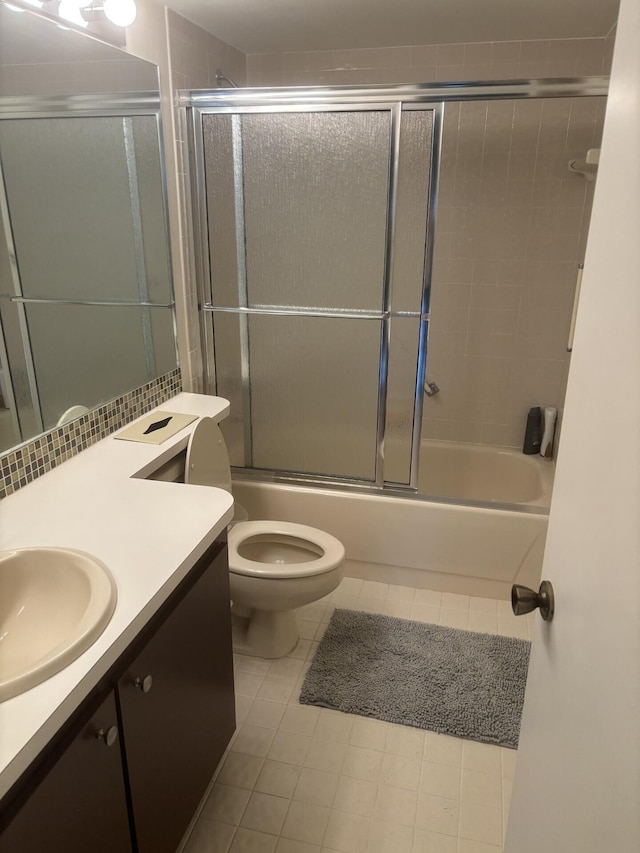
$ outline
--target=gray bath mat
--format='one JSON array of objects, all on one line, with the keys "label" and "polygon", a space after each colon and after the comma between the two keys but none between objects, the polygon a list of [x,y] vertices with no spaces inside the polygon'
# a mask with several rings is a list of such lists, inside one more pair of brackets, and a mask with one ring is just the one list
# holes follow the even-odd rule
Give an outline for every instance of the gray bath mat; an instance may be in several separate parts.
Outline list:
[{"label": "gray bath mat", "polygon": [[530,642],[518,639],[477,633],[375,614],[337,609],[317,650],[303,684],[300,702],[511,748],[517,748],[529,657]]}]

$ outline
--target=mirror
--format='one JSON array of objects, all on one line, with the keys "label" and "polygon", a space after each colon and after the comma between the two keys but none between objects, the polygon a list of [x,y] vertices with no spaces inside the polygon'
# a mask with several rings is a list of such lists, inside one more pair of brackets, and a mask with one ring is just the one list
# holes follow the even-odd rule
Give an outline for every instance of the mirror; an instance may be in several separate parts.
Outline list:
[{"label": "mirror", "polygon": [[174,369],[177,363],[174,310],[160,127],[160,103],[157,67],[47,18],[0,2],[0,281],[0,453]]}]

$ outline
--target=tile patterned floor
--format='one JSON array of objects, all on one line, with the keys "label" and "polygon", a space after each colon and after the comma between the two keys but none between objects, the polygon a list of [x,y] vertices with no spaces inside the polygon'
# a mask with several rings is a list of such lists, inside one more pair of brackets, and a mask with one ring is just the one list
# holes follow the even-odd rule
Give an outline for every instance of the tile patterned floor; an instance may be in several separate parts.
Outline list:
[{"label": "tile patterned floor", "polygon": [[331,596],[298,611],[301,639],[289,657],[273,661],[236,655],[235,660],[238,728],[214,785],[183,853],[501,853],[515,765],[515,751],[337,712],[298,704],[300,685],[334,608],[339,606],[479,631],[529,638],[532,617],[513,618],[509,603],[346,578]]}]

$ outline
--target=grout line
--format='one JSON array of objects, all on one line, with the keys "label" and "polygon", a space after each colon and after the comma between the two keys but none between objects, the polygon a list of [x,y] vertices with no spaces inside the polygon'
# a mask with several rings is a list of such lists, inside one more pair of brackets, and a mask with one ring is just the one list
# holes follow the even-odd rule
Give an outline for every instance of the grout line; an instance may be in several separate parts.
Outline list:
[{"label": "grout line", "polygon": [[[304,658],[289,657],[293,661],[302,662],[302,669],[294,678],[295,682],[292,691],[284,702],[277,699],[266,699],[258,695],[267,678],[289,677],[272,674],[269,669],[259,673],[244,668],[242,656],[236,655],[234,661],[235,670],[237,674],[243,673],[248,674],[260,679],[260,686],[254,696],[248,696],[238,693],[249,702],[248,715],[257,701],[272,702],[284,706],[285,710],[276,727],[272,727],[251,723],[258,728],[265,729],[273,733],[274,738],[279,734],[286,735],[294,735],[299,734],[309,739],[309,746],[315,738],[319,723],[322,717],[322,708],[309,730],[302,733],[288,732],[281,729],[283,716],[287,713],[287,709],[295,707],[302,708],[307,706],[300,706],[298,699],[301,683],[307,668],[314,654],[317,644],[314,640],[306,641],[310,645]],[[382,775],[382,763],[375,774],[375,779],[345,776],[344,772],[346,757],[350,748],[370,750],[383,756],[396,754],[386,751],[391,724],[383,724],[386,726],[385,743],[382,749],[369,746],[361,746],[357,747],[351,743],[352,727],[346,742],[341,740],[334,743],[344,743],[345,749],[339,770],[325,771],[318,771],[337,775],[338,779],[347,778],[354,780],[354,784],[361,782],[375,782],[375,794],[373,812],[363,816],[368,822],[368,841],[364,849],[369,850],[374,837],[373,830],[373,822],[376,817],[375,807],[381,792],[385,787]],[[356,602],[351,606],[355,609],[361,609],[360,605],[370,606],[373,600],[377,601],[382,611],[386,603],[407,603],[413,608],[417,589],[408,587],[407,590],[411,590],[411,602],[389,596],[391,587],[397,585],[389,585],[382,596],[377,598],[368,595],[362,583],[357,594],[353,596]],[[418,831],[416,823],[418,814],[418,805],[421,794],[421,783],[425,762],[430,762],[430,755],[427,749],[427,732],[424,732],[421,754],[420,773],[416,789],[409,792],[415,796],[415,808],[412,825],[407,824],[411,829],[414,847]],[[504,843],[504,834],[506,830],[508,815],[505,811],[506,782],[505,771],[505,754],[500,747],[495,747],[501,750],[500,755],[500,811],[502,834],[501,844]],[[462,798],[464,763],[463,758],[465,740],[461,751],[459,764],[452,764],[459,769],[459,781],[457,791],[456,849],[460,849],[461,841],[460,834],[462,807]],[[321,625],[326,624],[325,619],[335,606],[334,596],[340,597],[337,591],[322,602],[322,607],[318,607],[314,612],[318,618],[304,620],[315,625],[314,635]],[[245,789],[249,791],[249,797],[231,837],[230,846],[234,843],[242,820],[246,812],[251,796],[256,790],[257,780],[268,759],[268,753],[266,757],[254,756],[260,760],[260,767],[257,778],[250,787]],[[319,846],[320,850],[329,848],[322,848],[326,840],[332,814],[336,812],[342,813],[338,801],[338,794],[340,782],[339,780],[335,790],[331,797],[331,805],[324,807],[329,809],[329,817],[322,834],[322,840]],[[313,802],[308,803],[304,800],[294,800],[294,795],[301,774],[305,768],[304,758],[301,764],[290,765],[298,768],[298,777],[291,795],[287,798],[289,802],[282,825],[283,828],[294,802],[314,806]],[[215,778],[219,775],[220,770],[226,761],[239,730],[246,722],[246,715],[234,735]],[[509,632],[510,625],[507,619],[503,616],[503,624],[501,633]],[[471,610],[471,604],[476,597],[469,596],[469,610],[461,610],[457,612],[470,614]],[[276,838],[276,845],[281,838],[288,838],[282,835],[282,828],[278,834],[266,833]],[[434,608],[440,621],[442,609],[448,609],[440,606]],[[406,826],[398,821],[390,820],[391,825]],[[357,812],[344,812],[350,815],[357,815]],[[327,742],[335,742],[329,737]],[[433,828],[427,832],[437,832]],[[347,577],[347,581],[355,580]],[[399,787],[391,785],[391,789]],[[353,586],[352,582],[346,586]],[[280,796],[273,793],[271,796]],[[398,758],[403,759],[401,754]],[[211,789],[215,783],[214,779]],[[397,788],[402,791],[406,789]],[[264,830],[255,830],[261,832]]]}]

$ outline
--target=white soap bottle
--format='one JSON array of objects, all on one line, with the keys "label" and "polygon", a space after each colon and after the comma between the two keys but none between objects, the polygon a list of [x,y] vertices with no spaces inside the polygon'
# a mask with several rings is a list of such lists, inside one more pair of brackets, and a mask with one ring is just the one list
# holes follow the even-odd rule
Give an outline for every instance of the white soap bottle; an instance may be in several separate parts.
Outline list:
[{"label": "white soap bottle", "polygon": [[545,407],[543,418],[543,431],[540,449],[540,455],[546,458],[551,458],[553,451],[553,444],[557,415],[557,409],[553,407]]}]

